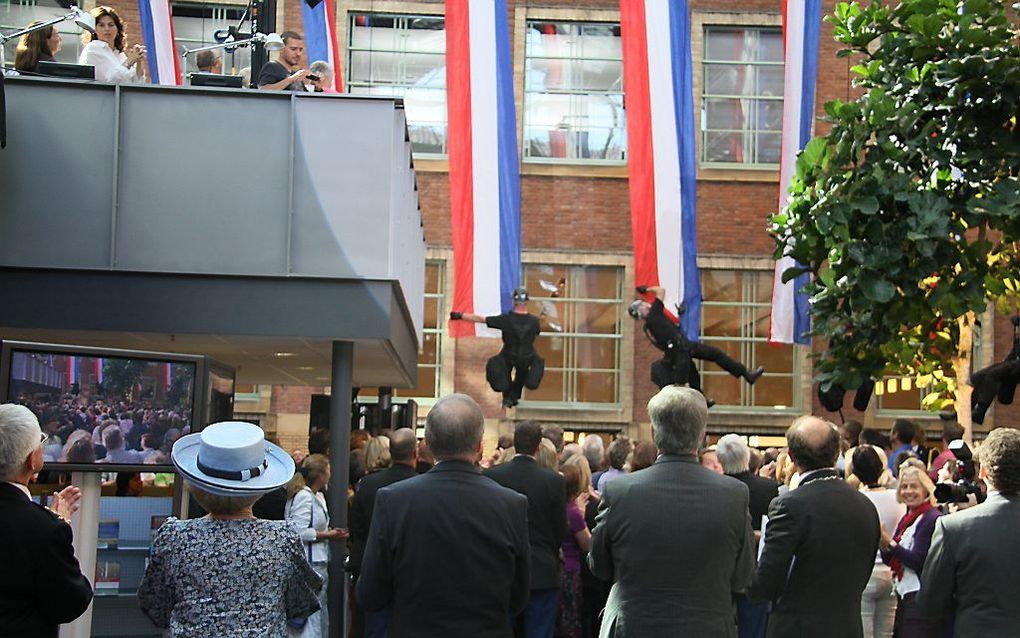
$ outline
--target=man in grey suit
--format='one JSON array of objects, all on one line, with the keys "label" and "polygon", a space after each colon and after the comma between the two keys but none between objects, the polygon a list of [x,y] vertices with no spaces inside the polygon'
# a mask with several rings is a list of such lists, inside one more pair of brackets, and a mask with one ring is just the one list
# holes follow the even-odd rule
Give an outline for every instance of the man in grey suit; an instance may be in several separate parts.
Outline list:
[{"label": "man in grey suit", "polygon": [[980,448],[981,476],[989,486],[988,499],[982,504],[938,519],[929,552],[921,575],[922,581],[916,604],[933,618],[955,611],[954,636],[958,638],[985,636],[1016,636],[1020,630],[1020,548],[1015,539],[1020,526],[1020,431],[1008,428],[1000,428],[991,432]]},{"label": "man in grey suit", "polygon": [[748,586],[754,563],[754,539],[749,515],[747,487],[735,479],[712,472],[698,464],[696,453],[704,437],[707,414],[706,400],[700,393],[687,387],[667,386],[649,401],[648,410],[660,455],[652,466],[636,473],[620,476],[607,485],[602,495],[588,559],[593,575],[614,582],[605,608],[600,638],[630,638],[695,636],[736,637],[732,595]]}]

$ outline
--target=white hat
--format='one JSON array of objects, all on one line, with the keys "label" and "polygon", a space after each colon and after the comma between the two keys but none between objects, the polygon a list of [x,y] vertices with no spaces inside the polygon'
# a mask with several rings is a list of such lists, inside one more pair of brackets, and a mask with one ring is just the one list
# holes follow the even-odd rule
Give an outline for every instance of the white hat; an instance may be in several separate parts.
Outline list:
[{"label": "white hat", "polygon": [[286,484],[294,475],[295,465],[291,457],[279,447],[266,441],[262,429],[251,423],[230,421],[211,424],[198,433],[185,436],[176,441],[171,452],[172,462],[185,479],[203,491],[222,496],[252,496],[264,494]]}]

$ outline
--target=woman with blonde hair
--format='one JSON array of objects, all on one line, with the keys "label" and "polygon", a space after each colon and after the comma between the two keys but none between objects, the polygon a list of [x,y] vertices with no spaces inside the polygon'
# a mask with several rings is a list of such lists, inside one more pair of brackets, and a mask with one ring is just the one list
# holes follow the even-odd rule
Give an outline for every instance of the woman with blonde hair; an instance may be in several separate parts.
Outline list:
[{"label": "woman with blonde hair", "polygon": [[893,634],[899,638],[921,638],[941,636],[941,632],[937,620],[926,616],[915,604],[915,599],[920,587],[920,575],[927,556],[939,511],[935,506],[934,485],[925,471],[905,462],[900,468],[896,495],[899,501],[906,506],[906,513],[900,520],[891,536],[883,527],[880,538],[880,547],[883,560],[892,569],[897,601]]},{"label": "woman with blonde hair", "polygon": [[123,22],[118,13],[112,8],[107,6],[97,6],[91,12],[96,22],[95,32],[86,32],[83,36],[85,43],[79,57],[79,64],[94,66],[95,72],[95,79],[102,82],[121,83],[144,83],[145,49],[141,44],[132,45],[125,53],[126,39],[126,30]]},{"label": "woman with blonde hair", "polygon": [[289,623],[289,635],[318,638],[328,636],[327,586],[330,548],[328,542],[332,540],[341,540],[347,537],[346,529],[330,528],[330,518],[324,493],[331,476],[329,458],[321,454],[311,454],[304,458],[300,468],[286,486],[287,498],[284,516],[298,534],[304,544],[307,558],[312,567],[323,579],[324,584],[319,594],[320,611],[313,614],[303,623],[299,621]]},{"label": "woman with blonde hair", "polygon": [[558,464],[555,446],[550,440],[543,437],[536,454],[536,460],[539,466],[558,472]]},{"label": "woman with blonde hair", "polygon": [[389,448],[390,441],[388,437],[380,435],[376,436],[369,440],[365,447],[365,468],[368,473],[374,472],[389,467],[392,463],[392,459]]}]

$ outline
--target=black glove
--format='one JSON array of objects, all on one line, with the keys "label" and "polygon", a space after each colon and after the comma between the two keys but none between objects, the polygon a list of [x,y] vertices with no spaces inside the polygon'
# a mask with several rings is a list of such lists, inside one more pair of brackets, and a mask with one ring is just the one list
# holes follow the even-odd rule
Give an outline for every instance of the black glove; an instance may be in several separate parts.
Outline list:
[{"label": "black glove", "polygon": [[463,313],[461,312],[451,311],[449,314],[450,319],[453,320],[459,320],[463,318]]},{"label": "black glove", "polygon": [[641,294],[644,294],[648,292],[648,286],[644,285],[641,285],[636,287],[636,291]]}]

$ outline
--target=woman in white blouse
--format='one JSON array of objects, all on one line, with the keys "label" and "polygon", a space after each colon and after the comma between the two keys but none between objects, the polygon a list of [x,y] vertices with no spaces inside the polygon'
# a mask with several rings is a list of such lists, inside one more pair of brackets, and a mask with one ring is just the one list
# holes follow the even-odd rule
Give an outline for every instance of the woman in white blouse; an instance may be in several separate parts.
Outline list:
[{"label": "woman in white blouse", "polygon": [[91,11],[96,21],[95,34],[86,32],[84,36],[86,42],[79,57],[79,64],[95,66],[95,77],[97,81],[116,83],[144,83],[145,49],[141,44],[132,45],[125,53],[125,31],[123,22],[113,8],[105,6],[98,6]]},{"label": "woman in white blouse", "polygon": [[[329,515],[323,491],[329,483],[330,473],[329,458],[321,454],[311,454],[304,459],[299,470],[287,486],[288,501],[285,508],[285,518],[298,533],[305,545],[306,555],[314,570],[328,583],[329,540],[344,540],[348,535],[346,529],[329,528]],[[328,636],[327,591],[325,584],[319,594],[321,610],[310,616],[302,627],[291,625],[290,635],[317,638]]]}]

